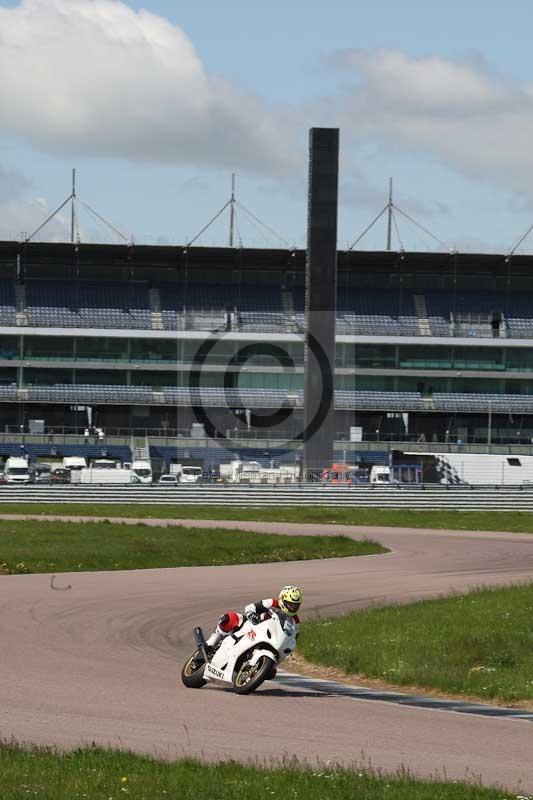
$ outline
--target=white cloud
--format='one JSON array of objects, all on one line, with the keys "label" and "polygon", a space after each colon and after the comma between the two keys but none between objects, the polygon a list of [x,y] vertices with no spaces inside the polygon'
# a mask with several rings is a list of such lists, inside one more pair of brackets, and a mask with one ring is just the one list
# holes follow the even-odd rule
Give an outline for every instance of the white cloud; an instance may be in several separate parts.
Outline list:
[{"label": "white cloud", "polygon": [[492,73],[482,60],[456,61],[436,56],[414,58],[400,51],[384,50],[372,52],[354,50],[338,54],[334,61],[354,76],[354,84],[337,103],[335,118],[353,139],[363,138],[384,143],[387,148],[434,156],[463,173],[476,178],[495,180],[515,190],[531,194],[533,190],[533,92],[530,85],[514,83]]},{"label": "white cloud", "polygon": [[136,12],[119,0],[22,0],[15,8],[0,8],[0,122],[4,133],[20,136],[46,151],[70,152],[156,161],[242,168],[260,172],[278,172],[295,164],[285,137],[278,136],[277,112],[254,97],[238,91],[222,79],[208,75],[189,39],[182,30],[165,19],[143,10]]}]

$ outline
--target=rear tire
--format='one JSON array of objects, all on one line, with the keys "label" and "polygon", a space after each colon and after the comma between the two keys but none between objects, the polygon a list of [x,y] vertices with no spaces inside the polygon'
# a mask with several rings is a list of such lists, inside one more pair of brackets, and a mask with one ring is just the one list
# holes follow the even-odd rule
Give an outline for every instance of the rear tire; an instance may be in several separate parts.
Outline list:
[{"label": "rear tire", "polygon": [[233,688],[236,693],[241,694],[248,694],[254,691],[267,679],[272,670],[273,660],[266,656],[262,656],[258,661],[254,667],[250,667],[248,659],[241,664],[233,682]]},{"label": "rear tire", "polygon": [[203,669],[205,666],[205,662],[201,653],[197,650],[188,660],[183,667],[181,671],[181,678],[184,685],[188,688],[202,688],[207,682],[203,677]]}]

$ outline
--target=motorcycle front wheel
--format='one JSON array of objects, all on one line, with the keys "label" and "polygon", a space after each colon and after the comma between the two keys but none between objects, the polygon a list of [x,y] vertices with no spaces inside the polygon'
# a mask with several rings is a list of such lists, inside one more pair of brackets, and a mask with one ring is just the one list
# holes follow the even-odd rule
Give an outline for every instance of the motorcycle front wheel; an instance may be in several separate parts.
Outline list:
[{"label": "motorcycle front wheel", "polygon": [[247,694],[252,692],[271,675],[273,660],[266,656],[262,656],[254,666],[250,665],[249,661],[244,661],[239,668],[233,682],[233,688],[236,693],[241,694]]},{"label": "motorcycle front wheel", "polygon": [[181,678],[184,685],[189,688],[202,688],[207,682],[203,677],[203,669],[205,666],[205,662],[203,657],[198,649],[188,660],[183,667],[181,671]]}]

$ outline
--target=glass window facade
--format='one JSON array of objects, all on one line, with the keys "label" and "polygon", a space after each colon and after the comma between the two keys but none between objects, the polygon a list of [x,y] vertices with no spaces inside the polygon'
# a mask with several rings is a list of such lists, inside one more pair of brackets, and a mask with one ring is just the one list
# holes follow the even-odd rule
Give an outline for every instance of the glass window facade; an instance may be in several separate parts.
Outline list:
[{"label": "glass window facade", "polygon": [[[61,383],[136,385],[156,387],[189,385],[189,368],[193,363],[205,338],[137,339],[131,336],[110,337],[37,336],[31,335],[0,336],[0,358],[16,362],[22,358],[18,366],[3,372],[0,381],[22,385],[50,385]],[[496,347],[439,346],[426,344],[406,345],[396,342],[392,344],[373,344],[339,343],[337,347],[336,368],[355,372],[336,376],[335,384],[338,389],[353,390],[448,392],[483,392],[533,394],[533,379],[527,376],[505,379],[506,373],[533,373],[533,347]],[[206,386],[223,387],[225,379],[232,387],[296,390],[303,388],[304,345],[302,341],[273,343],[240,341],[222,335],[208,354],[203,365],[201,383]],[[394,375],[360,374],[365,371],[394,370]],[[84,369],[84,361],[100,362],[101,368]],[[481,378],[467,374],[470,372],[501,373]],[[438,369],[463,374],[433,375]],[[425,371],[423,376],[405,374],[408,370]],[[119,370],[104,368],[106,364],[121,366]],[[40,362],[56,362],[51,367]],[[66,360],[73,363],[62,366]]]},{"label": "glass window facade", "polygon": [[175,363],[179,360],[178,355],[180,349],[176,340],[156,340],[140,339],[142,340],[131,339],[131,361],[136,362],[164,362]]},{"label": "glass window facade", "polygon": [[50,336],[38,337],[37,336],[31,337],[25,336],[23,339],[23,347],[22,351],[24,359],[49,360],[57,360],[72,359],[74,356],[74,339],[71,337],[54,337]]},{"label": "glass window facade", "polygon": [[77,338],[75,343],[76,349],[76,358],[80,360],[89,360],[96,361],[100,360],[113,361],[129,361],[129,343],[127,339],[107,337],[102,337],[96,338],[88,337],[86,338]]},{"label": "glass window facade", "polygon": [[19,342],[17,336],[0,336],[0,359],[6,359],[10,360],[19,358]]},{"label": "glass window facade", "polygon": [[16,368],[0,368],[0,384],[4,385],[16,383],[17,379],[17,372]]}]

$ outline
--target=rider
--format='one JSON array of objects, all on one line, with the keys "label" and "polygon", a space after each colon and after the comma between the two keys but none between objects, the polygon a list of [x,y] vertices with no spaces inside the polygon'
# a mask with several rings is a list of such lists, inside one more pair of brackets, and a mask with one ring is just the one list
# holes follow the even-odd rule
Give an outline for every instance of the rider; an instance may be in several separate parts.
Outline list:
[{"label": "rider", "polygon": [[226,612],[221,617],[217,626],[212,634],[206,641],[206,645],[211,648],[215,648],[224,637],[233,633],[242,626],[246,618],[254,622],[259,621],[262,615],[271,610],[292,617],[298,626],[300,621],[297,613],[302,603],[302,591],[296,586],[288,585],[281,589],[277,598],[269,598],[253,603],[248,604],[244,609],[244,615],[235,611]]}]

